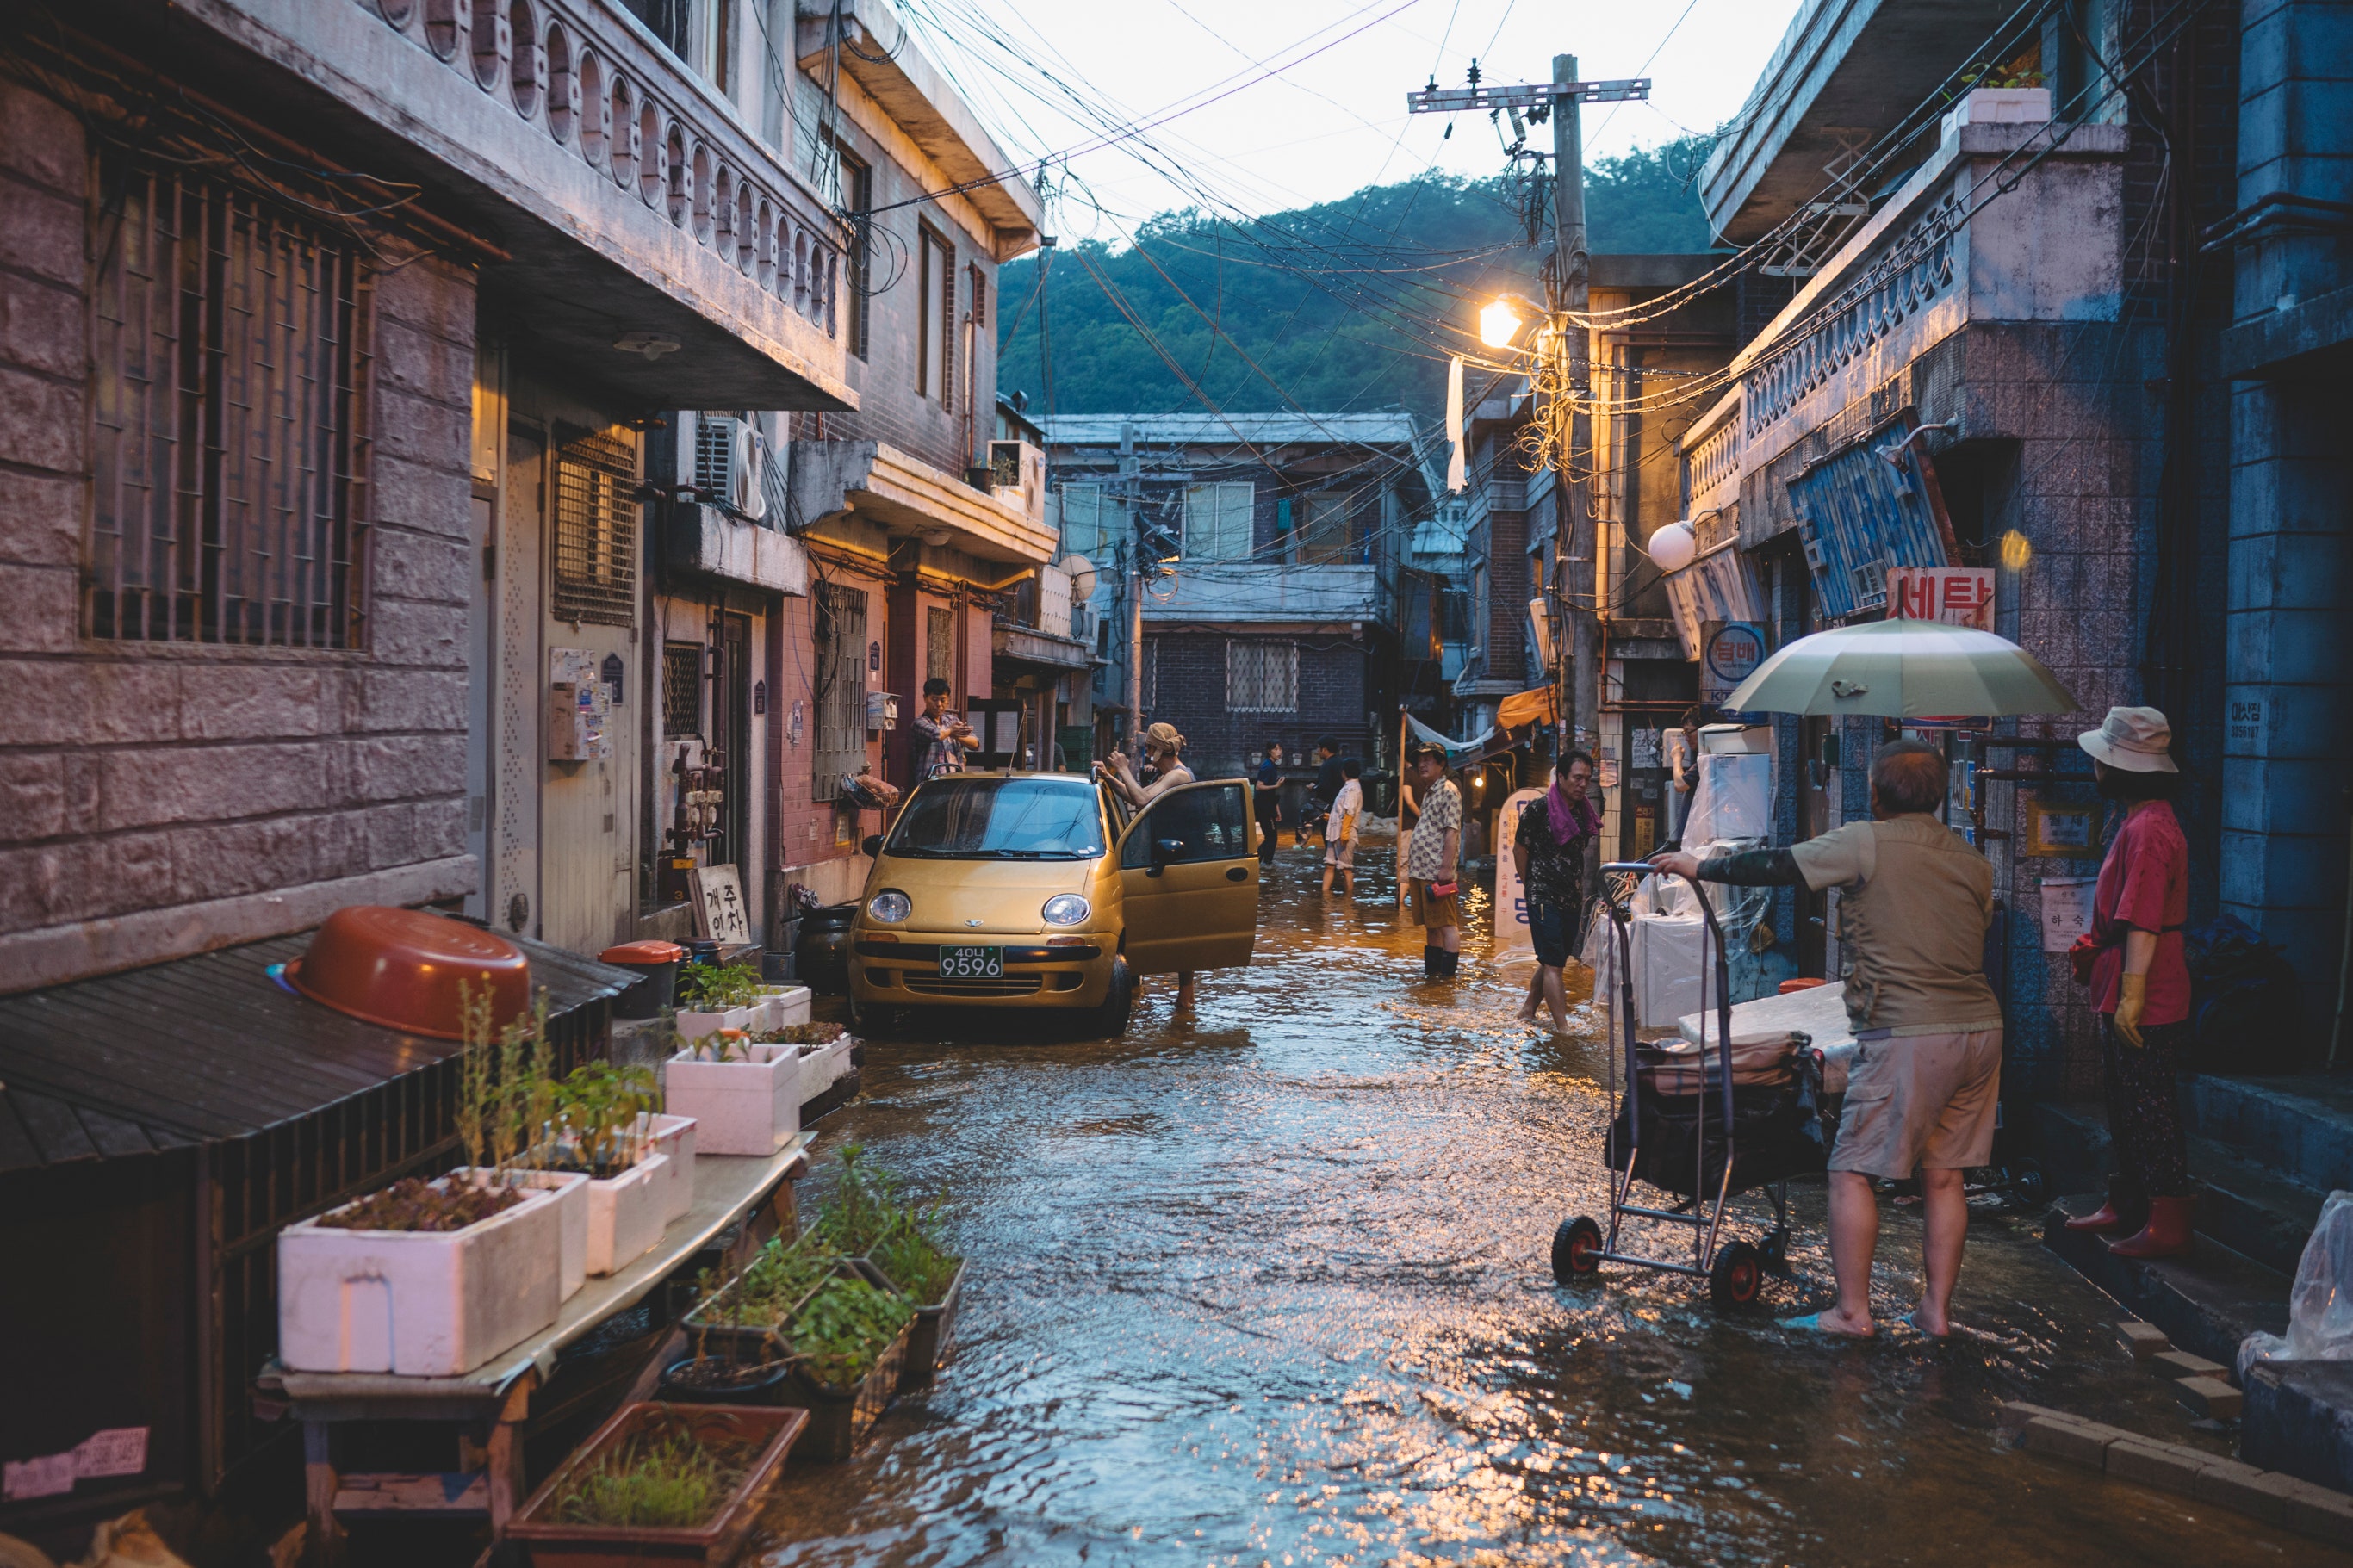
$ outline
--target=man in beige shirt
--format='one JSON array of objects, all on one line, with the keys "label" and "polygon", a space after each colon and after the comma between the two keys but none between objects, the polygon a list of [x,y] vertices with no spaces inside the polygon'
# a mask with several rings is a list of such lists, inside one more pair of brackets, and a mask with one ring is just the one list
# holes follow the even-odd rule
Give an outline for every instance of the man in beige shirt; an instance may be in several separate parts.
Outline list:
[{"label": "man in beige shirt", "polygon": [[1703,865],[1688,853],[1662,854],[1651,862],[1662,870],[1723,883],[1840,888],[1839,929],[1846,1006],[1859,1043],[1830,1168],[1831,1246],[1839,1290],[1835,1307],[1788,1321],[1786,1326],[1855,1337],[1873,1334],[1869,1289],[1878,1221],[1873,1177],[1919,1177],[1923,1187],[1926,1289],[1908,1323],[1934,1338],[1950,1332],[1949,1306],[1968,1223],[1962,1172],[1991,1160],[2002,1043],[2001,1008],[1982,971],[1983,942],[1991,919],[1991,868],[1980,853],[1934,817],[1947,789],[1947,764],[1940,752],[1917,741],[1896,741],[1880,749],[1870,771],[1873,821],[1852,823],[1788,849],[1763,849],[1715,855]]}]

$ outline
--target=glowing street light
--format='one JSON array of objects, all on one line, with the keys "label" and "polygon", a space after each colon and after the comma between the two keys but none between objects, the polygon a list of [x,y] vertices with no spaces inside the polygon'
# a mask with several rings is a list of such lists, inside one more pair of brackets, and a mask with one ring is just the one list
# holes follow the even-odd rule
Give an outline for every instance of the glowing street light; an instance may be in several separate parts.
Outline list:
[{"label": "glowing street light", "polygon": [[1508,293],[1500,296],[1481,310],[1478,318],[1482,341],[1488,348],[1508,348],[1529,321],[1540,319],[1545,315],[1544,310],[1520,295]]}]

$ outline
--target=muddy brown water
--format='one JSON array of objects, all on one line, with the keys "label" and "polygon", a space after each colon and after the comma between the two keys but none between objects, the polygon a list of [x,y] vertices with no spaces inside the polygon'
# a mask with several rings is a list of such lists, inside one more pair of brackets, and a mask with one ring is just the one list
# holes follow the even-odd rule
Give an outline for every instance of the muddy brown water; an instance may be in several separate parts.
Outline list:
[{"label": "muddy brown water", "polygon": [[[1552,1282],[1547,1247],[1562,1217],[1604,1210],[1602,1040],[1585,1011],[1572,1037],[1546,1036],[1514,1019],[1525,972],[1486,961],[1486,907],[1474,891],[1461,981],[1421,984],[1419,932],[1397,922],[1386,847],[1372,847],[1357,899],[1323,902],[1306,854],[1285,849],[1269,877],[1254,965],[1204,976],[1196,1017],[1172,1018],[1173,985],[1149,988],[1124,1039],[1043,1043],[1018,1025],[870,1045],[862,1099],[822,1124],[818,1156],[855,1140],[918,1190],[948,1192],[954,1239],[972,1261],[955,1350],[934,1393],[896,1406],[855,1461],[792,1470],[773,1500],[756,1561],[781,1565],[891,1564],[1858,1563],[2320,1563],[2343,1560],[2321,1545],[2189,1500],[2111,1482],[2000,1447],[1992,1431],[1998,1401],[2020,1396],[2225,1452],[2112,1342],[2113,1305],[2039,1245],[2040,1215],[1980,1209],[1955,1307],[1967,1334],[1942,1347],[1892,1331],[1874,1344],[1825,1343],[1773,1323],[1830,1298],[1820,1183],[1797,1188],[1796,1282],[1771,1281],[1762,1310],[1722,1312],[1680,1279],[1620,1270],[1570,1289]],[[1886,1206],[1875,1300],[1890,1322],[1916,1299],[1919,1233],[1914,1210]]]}]

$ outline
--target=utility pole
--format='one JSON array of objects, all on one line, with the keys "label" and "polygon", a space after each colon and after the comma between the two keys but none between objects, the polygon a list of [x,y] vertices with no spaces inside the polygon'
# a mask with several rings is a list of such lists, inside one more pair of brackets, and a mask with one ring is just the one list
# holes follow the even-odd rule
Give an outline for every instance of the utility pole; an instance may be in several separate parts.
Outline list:
[{"label": "utility pole", "polygon": [[[1573,477],[1589,470],[1592,442],[1589,416],[1572,412],[1567,422],[1567,446],[1560,454],[1556,492],[1561,510],[1556,530],[1556,588],[1568,635],[1554,649],[1560,723],[1572,746],[1579,718],[1592,703],[1598,721],[1599,626],[1604,579],[1589,480]],[[1592,362],[1588,332],[1575,321],[1589,310],[1589,262],[1582,181],[1580,97],[1575,90],[1577,62],[1574,55],[1556,55],[1553,62],[1556,246],[1553,270],[1557,309],[1572,317],[1553,341],[1562,361],[1558,384],[1565,391],[1574,384],[1578,346],[1583,346],[1589,382]],[[1566,589],[1567,574],[1580,558],[1592,563],[1594,592],[1591,613],[1580,614]]]}]

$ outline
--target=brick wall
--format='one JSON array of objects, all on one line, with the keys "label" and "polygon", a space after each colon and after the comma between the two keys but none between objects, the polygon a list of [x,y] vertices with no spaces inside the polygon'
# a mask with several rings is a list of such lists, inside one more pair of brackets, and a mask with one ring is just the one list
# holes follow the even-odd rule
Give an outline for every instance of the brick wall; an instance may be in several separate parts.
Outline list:
[{"label": "brick wall", "polygon": [[0,736],[0,990],[53,982],[305,926],[343,902],[415,902],[465,892],[474,871],[464,853],[465,628],[470,578],[468,449],[474,296],[471,274],[428,258],[377,277],[375,440],[363,647],[324,651],[100,641],[82,637],[79,588],[90,499],[87,147],[74,113],[24,86],[0,84],[0,590],[12,610],[0,623],[0,681],[12,692]]},{"label": "brick wall", "polygon": [[[1219,632],[1154,633],[1147,626],[1147,643],[1156,645],[1155,700],[1147,704],[1146,722],[1171,722],[1186,738],[1186,761],[1198,777],[1240,775],[1269,740],[1281,738],[1293,766],[1301,766],[1319,737],[1328,734],[1341,740],[1343,753],[1366,758],[1371,754],[1367,721],[1369,644],[1330,635],[1298,637],[1233,637]],[[1226,700],[1227,651],[1229,640],[1297,641],[1300,647],[1297,709],[1292,712],[1229,712]]]}]

